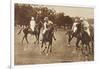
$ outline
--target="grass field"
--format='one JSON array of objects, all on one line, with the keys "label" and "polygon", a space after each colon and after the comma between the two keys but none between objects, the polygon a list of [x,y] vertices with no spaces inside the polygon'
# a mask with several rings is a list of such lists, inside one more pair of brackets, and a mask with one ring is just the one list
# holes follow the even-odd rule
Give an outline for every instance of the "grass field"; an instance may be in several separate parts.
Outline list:
[{"label": "grass field", "polygon": [[[58,29],[57,33],[56,31],[55,33],[56,41],[53,41],[52,49],[52,53],[47,56],[46,55],[42,55],[41,53],[41,49],[40,47],[41,43],[37,44],[34,44],[35,38],[34,36],[30,35],[28,35],[28,39],[29,43],[28,45],[24,39],[24,41],[22,45],[21,41],[23,37],[23,33],[22,31],[19,35],[17,34],[19,30],[18,28],[15,28],[15,53],[14,51],[15,55],[15,65],[20,65],[35,64],[39,64],[54,63],[69,62],[75,62],[84,61],[84,60],[81,50],[77,50],[76,52],[75,41],[76,43],[76,38],[74,38],[71,42],[71,46],[67,46],[67,43],[68,37],[69,36],[65,35],[66,30],[65,32],[63,29]],[[94,60],[94,56],[93,55],[89,55],[89,61],[90,61]]]}]

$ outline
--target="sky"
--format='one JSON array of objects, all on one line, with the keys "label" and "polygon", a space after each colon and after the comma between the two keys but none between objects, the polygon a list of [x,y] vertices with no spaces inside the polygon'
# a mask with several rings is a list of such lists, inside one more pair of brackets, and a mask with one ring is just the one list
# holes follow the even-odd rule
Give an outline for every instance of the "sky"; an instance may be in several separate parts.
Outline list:
[{"label": "sky", "polygon": [[[94,8],[84,7],[76,7],[72,6],[74,7],[70,6],[61,6],[49,5],[45,5],[47,8],[52,9],[54,9],[57,13],[64,12],[66,14],[64,15],[69,15],[71,17],[83,17],[90,18],[94,18]],[[44,5],[41,5],[33,4],[39,6],[44,6]]]},{"label": "sky", "polygon": [[72,17],[76,17],[76,16],[90,18],[94,18],[94,9],[93,8],[81,7],[76,7],[62,6],[56,6],[48,5],[46,6],[50,9],[52,9],[57,10],[55,11],[59,13],[60,12],[64,12],[66,16],[67,15],[68,15]]}]

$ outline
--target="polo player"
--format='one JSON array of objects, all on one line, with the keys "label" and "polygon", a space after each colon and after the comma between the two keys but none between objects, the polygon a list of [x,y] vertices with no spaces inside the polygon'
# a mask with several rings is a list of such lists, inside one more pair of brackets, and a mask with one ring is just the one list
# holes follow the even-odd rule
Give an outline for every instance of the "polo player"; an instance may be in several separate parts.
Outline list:
[{"label": "polo player", "polygon": [[35,27],[36,25],[36,21],[35,23],[34,17],[31,17],[30,26],[31,30],[34,32]]},{"label": "polo player", "polygon": [[78,19],[75,19],[75,23],[74,21],[72,28],[72,31],[75,33],[77,29]]},{"label": "polo player", "polygon": [[49,28],[50,25],[54,23],[47,18],[49,17],[45,17],[44,20],[45,21],[43,25],[44,25],[44,28],[42,33],[45,34],[45,33]]},{"label": "polo player", "polygon": [[[45,31],[48,31],[50,28],[50,26],[53,26],[53,22],[48,19],[48,17],[45,17],[44,20],[45,21],[43,25],[44,27],[42,34],[43,35],[47,32]],[[56,40],[55,36],[53,35],[54,40]],[[43,38],[43,36],[41,37]],[[53,31],[53,33],[54,33],[54,32]]]},{"label": "polo player", "polygon": [[84,31],[87,32],[87,33],[90,37],[90,33],[89,26],[90,26],[87,20],[87,18],[80,18],[81,24],[83,28]]},{"label": "polo player", "polygon": [[72,31],[73,33],[72,38],[78,34],[78,28],[79,20],[77,19],[76,18],[74,24],[73,22]]}]

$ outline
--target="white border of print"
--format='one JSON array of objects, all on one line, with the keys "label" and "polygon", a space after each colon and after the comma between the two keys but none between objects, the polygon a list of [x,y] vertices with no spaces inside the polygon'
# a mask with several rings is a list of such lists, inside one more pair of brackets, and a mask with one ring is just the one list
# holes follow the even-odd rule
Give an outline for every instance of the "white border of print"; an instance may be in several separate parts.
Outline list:
[{"label": "white border of print", "polygon": [[[71,1],[67,0],[58,0],[60,1],[56,0],[55,1],[53,0],[54,1],[50,0],[52,1],[46,0],[12,0],[11,3],[11,69],[33,69],[31,68],[38,69],[42,69],[40,68],[47,69],[52,69],[50,68],[57,69],[55,68],[61,69],[63,66],[63,69],[69,68],[67,69],[71,68],[73,69],[76,65],[77,68],[79,68],[78,65],[80,66],[84,66],[84,65],[88,67],[88,64],[92,65],[90,66],[94,65],[95,61],[90,63],[91,62],[80,62],[82,63],[78,62],[73,63],[69,64],[71,63],[59,63],[55,64],[57,63],[49,64],[45,64],[31,65],[25,65],[15,66],[14,63],[14,3],[20,3],[33,4],[37,4],[50,5],[54,5],[67,6],[82,7],[96,8],[95,7],[93,3],[91,3],[82,1],[76,0],[78,1],[74,1],[70,0]],[[71,65],[72,65],[74,66],[72,67]],[[59,66],[60,64],[60,68]]]}]

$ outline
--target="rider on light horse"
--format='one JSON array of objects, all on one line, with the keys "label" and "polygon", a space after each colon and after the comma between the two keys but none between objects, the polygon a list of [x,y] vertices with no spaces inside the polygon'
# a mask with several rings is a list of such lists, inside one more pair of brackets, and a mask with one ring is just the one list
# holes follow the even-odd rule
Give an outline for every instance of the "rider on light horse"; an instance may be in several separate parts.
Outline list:
[{"label": "rider on light horse", "polygon": [[79,24],[78,21],[78,19],[75,19],[75,22],[74,22],[72,27],[73,35],[77,32],[77,24]]},{"label": "rider on light horse", "polygon": [[[48,31],[50,28],[50,26],[53,26],[53,22],[48,19],[48,17],[45,17],[44,20],[45,21],[43,25],[44,27],[42,34],[43,35],[47,32],[45,31]],[[53,35],[54,40],[56,40],[55,36]],[[53,34],[55,33],[53,32],[52,32]],[[41,37],[43,38],[43,36]]]}]

